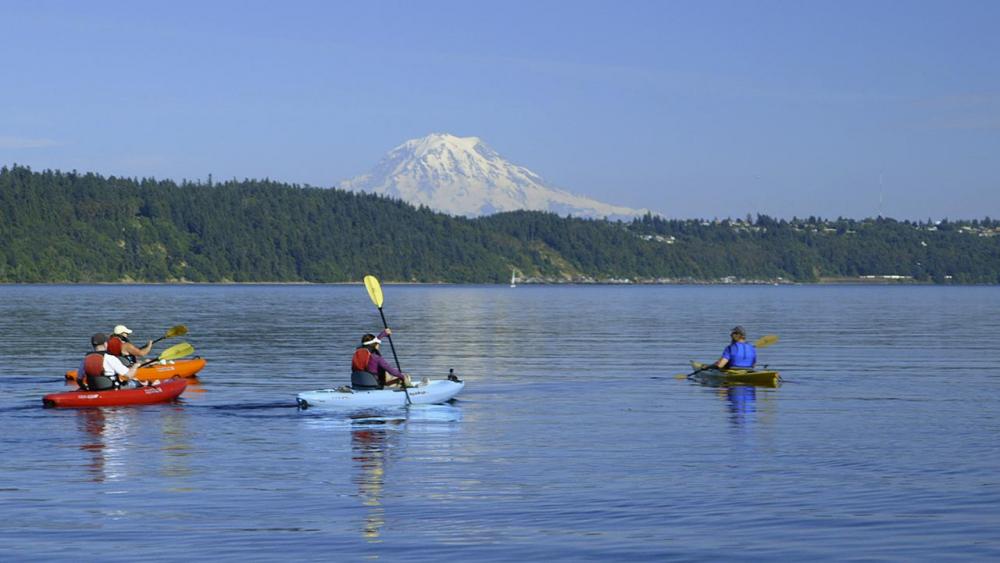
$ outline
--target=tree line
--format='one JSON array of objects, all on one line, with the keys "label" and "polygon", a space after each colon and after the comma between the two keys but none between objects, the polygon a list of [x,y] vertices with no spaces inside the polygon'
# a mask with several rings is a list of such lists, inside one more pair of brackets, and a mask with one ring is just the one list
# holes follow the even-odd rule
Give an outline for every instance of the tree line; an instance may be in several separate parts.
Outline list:
[{"label": "tree line", "polygon": [[1000,223],[989,219],[971,221],[915,222],[886,219],[776,219],[764,215],[737,220],[673,220],[651,215],[627,222],[581,219],[540,212],[509,212],[474,219],[450,216],[381,196],[261,180],[186,182],[114,177],[13,166],[0,168],[0,282],[355,282],[370,272],[387,281],[478,283],[505,283],[514,267],[520,276],[543,281],[662,281],[777,280],[812,282],[833,278],[892,275],[923,282],[1000,284]]}]

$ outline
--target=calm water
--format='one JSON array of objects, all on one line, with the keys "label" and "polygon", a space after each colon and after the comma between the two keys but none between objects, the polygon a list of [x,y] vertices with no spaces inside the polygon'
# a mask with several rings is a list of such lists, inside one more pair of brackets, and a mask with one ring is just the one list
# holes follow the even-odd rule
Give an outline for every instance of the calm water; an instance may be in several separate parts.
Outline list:
[{"label": "calm water", "polygon": [[[0,406],[0,560],[46,559],[135,560],[161,559],[450,560],[979,560],[1000,558],[1000,375],[996,359],[1000,329],[1000,287],[385,287],[385,308],[404,369],[417,376],[440,377],[453,367],[468,383],[455,405],[342,415],[295,408],[296,392],[344,384],[350,355],[361,333],[380,329],[380,319],[361,285],[351,286],[0,286],[0,353],[4,394]],[[91,410],[42,409],[40,395],[65,388],[61,373],[77,364],[91,333],[124,322],[142,338],[154,338],[176,323],[189,326],[187,340],[209,361],[200,381],[175,405]],[[782,341],[760,353],[761,361],[781,370],[787,382],[778,389],[706,387],[674,378],[692,359],[713,360],[736,322],[756,336],[777,333]]]}]

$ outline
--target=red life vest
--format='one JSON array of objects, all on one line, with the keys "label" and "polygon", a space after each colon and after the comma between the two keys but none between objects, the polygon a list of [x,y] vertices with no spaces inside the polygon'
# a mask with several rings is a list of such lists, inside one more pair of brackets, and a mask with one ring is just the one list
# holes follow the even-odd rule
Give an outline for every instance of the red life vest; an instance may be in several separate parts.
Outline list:
[{"label": "red life vest", "polygon": [[352,359],[352,371],[366,372],[368,369],[368,365],[371,355],[371,351],[364,347],[360,347],[355,352]]},{"label": "red life vest", "polygon": [[123,342],[121,338],[117,335],[113,335],[108,339],[107,346],[107,353],[116,356],[121,356],[123,352]]},{"label": "red life vest", "polygon": [[105,352],[101,351],[95,351],[89,353],[85,356],[83,364],[84,374],[87,377],[96,377],[104,374],[104,367],[103,365]]}]

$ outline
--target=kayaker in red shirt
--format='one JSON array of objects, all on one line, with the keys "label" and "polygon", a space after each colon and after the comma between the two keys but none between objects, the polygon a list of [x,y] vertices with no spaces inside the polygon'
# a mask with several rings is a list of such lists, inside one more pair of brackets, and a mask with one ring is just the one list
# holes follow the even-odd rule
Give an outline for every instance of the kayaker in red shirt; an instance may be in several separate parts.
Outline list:
[{"label": "kayaker in red shirt", "polygon": [[128,336],[134,332],[123,325],[116,325],[111,336],[108,340],[107,351],[111,354],[124,359],[129,366],[135,363],[137,358],[145,356],[149,354],[153,345],[153,341],[149,340],[145,346],[140,348],[131,343]]},{"label": "kayaker in red shirt", "polygon": [[395,368],[381,356],[380,349],[381,339],[392,334],[391,329],[386,328],[376,336],[369,333],[364,335],[361,340],[361,345],[356,349],[352,359],[352,369],[351,386],[355,389],[380,389],[388,385],[398,385],[403,381],[407,387],[411,385],[409,376]]}]

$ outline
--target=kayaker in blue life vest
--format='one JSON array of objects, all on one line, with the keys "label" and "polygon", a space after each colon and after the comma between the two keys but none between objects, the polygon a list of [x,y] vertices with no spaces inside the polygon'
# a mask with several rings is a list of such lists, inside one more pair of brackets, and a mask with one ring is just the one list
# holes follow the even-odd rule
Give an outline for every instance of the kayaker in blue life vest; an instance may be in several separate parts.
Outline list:
[{"label": "kayaker in blue life vest", "polygon": [[746,341],[746,333],[742,326],[736,326],[731,331],[731,342],[724,350],[720,359],[716,361],[713,365],[719,369],[730,368],[753,368],[756,362],[756,349],[754,345]]},{"label": "kayaker in blue life vest", "polygon": [[361,340],[361,345],[356,349],[352,359],[352,366],[351,387],[359,390],[381,389],[388,385],[397,385],[404,381],[408,388],[411,384],[409,376],[395,368],[381,356],[380,351],[381,338],[391,335],[391,329],[386,328],[376,336],[366,333]]},{"label": "kayaker in blue life vest", "polygon": [[85,355],[78,370],[78,383],[83,390],[99,391],[117,389],[127,386],[129,378],[139,384],[134,378],[138,366],[126,367],[117,356],[110,354],[107,349],[108,337],[102,333],[96,333],[91,338],[91,344],[93,351]]}]

